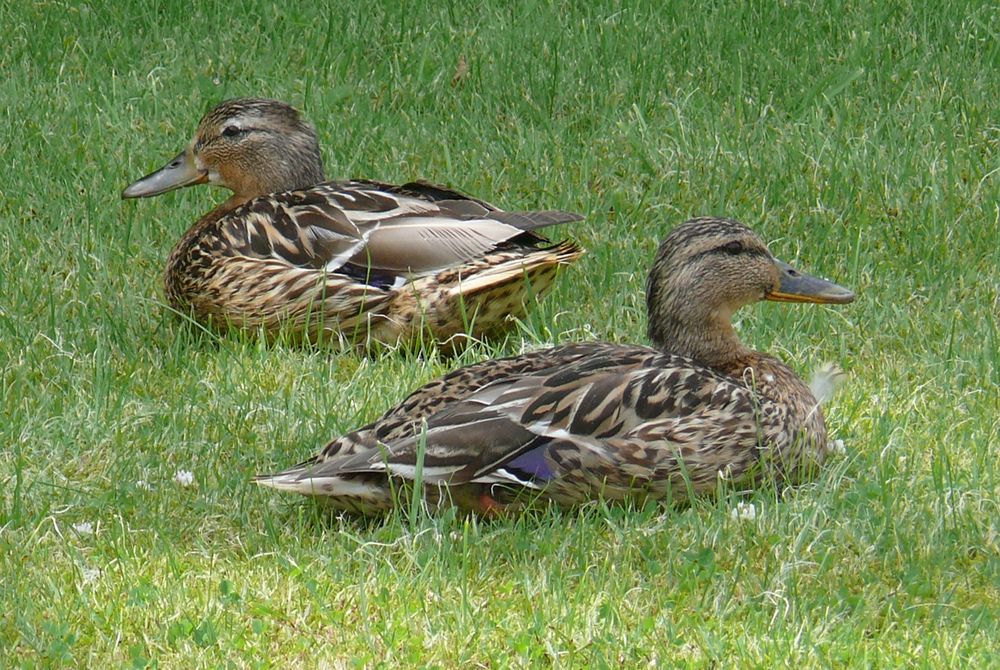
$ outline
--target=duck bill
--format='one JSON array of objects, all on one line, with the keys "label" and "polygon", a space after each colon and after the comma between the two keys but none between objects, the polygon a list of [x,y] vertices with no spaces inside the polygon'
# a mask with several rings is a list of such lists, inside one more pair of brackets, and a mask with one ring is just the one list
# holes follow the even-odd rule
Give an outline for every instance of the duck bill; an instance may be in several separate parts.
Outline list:
[{"label": "duck bill", "polygon": [[195,164],[192,152],[187,149],[179,154],[162,168],[130,184],[122,193],[122,199],[156,196],[180,188],[197,184],[202,184],[208,182],[208,172],[204,170],[199,170]]},{"label": "duck bill", "polygon": [[781,261],[776,261],[779,277],[779,284],[778,288],[767,293],[764,298],[771,301],[790,302],[803,302],[827,304],[839,304],[848,303],[854,300],[855,296],[853,292],[835,283],[802,272]]}]

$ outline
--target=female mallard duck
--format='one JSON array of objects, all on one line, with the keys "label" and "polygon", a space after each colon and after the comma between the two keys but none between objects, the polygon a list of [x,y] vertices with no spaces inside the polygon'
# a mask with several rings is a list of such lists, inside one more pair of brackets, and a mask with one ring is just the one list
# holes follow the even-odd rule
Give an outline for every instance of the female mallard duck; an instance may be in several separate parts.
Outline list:
[{"label": "female mallard duck", "polygon": [[165,279],[166,295],[171,307],[202,322],[316,339],[331,335],[358,344],[415,340],[428,331],[439,342],[463,332],[475,336],[504,331],[523,310],[529,295],[539,296],[549,289],[557,270],[583,254],[572,241],[552,246],[534,230],[582,218],[562,211],[504,212],[483,201],[420,181],[397,186],[368,181],[326,182],[315,131],[291,106],[269,99],[236,99],[223,102],[203,117],[189,146],[164,167],[125,188],[123,198],[155,196],[185,186],[207,183],[227,187],[234,195],[192,225],[169,255]]},{"label": "female mallard duck", "polygon": [[744,485],[768,477],[780,482],[799,480],[825,459],[827,439],[823,415],[809,387],[778,359],[743,346],[731,326],[731,314],[742,305],[761,300],[846,304],[855,297],[846,288],[797,271],[775,259],[759,236],[737,221],[702,217],[678,226],[662,243],[647,282],[648,333],[656,348],[599,342],[567,345],[461,368],[422,387],[376,421],[329,443],[317,457],[281,473],[256,477],[259,485],[330,498],[335,507],[364,513],[387,509],[394,503],[393,484],[419,477],[431,502],[443,500],[480,512],[497,511],[525,500],[524,494],[569,506],[597,497],[616,499],[631,497],[679,498],[713,489],[720,475]]}]

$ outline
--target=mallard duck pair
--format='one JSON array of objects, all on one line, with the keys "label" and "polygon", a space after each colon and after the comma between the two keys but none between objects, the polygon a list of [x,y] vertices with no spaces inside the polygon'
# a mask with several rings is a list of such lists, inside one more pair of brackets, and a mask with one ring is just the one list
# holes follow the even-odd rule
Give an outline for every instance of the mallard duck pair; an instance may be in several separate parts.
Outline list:
[{"label": "mallard duck pair", "polygon": [[[655,348],[600,342],[560,346],[462,368],[424,385],[373,423],[330,442],[317,456],[286,471],[255,478],[260,485],[328,499],[334,507],[358,513],[379,513],[408,498],[399,491],[417,481],[431,504],[452,504],[483,515],[515,511],[537,500],[572,506],[592,499],[683,498],[715,489],[720,477],[742,486],[767,481],[797,482],[823,463],[829,448],[822,410],[809,387],[778,359],[745,347],[732,328],[731,315],[743,305],[763,300],[845,304],[855,297],[848,289],[801,272],[775,259],[761,238],[744,225],[729,219],[699,218],[676,227],[661,244],[647,282],[648,334]],[[254,249],[250,231],[280,228],[288,207],[299,207],[296,220],[354,200],[337,195],[356,189],[375,198],[404,193],[432,205],[440,192],[451,203],[469,202],[487,212],[468,227],[494,221],[511,226],[494,207],[424,184],[395,187],[358,182],[321,185],[247,200],[250,191],[221,166],[209,167],[198,159],[210,137],[232,135],[257,132],[245,113],[239,126],[229,110],[261,109],[278,102],[238,101],[223,104],[206,117],[192,146],[169,166],[128,188],[125,195],[147,195],[190,183],[211,182],[230,186],[237,195],[190,230],[171,257],[167,284],[194,286],[180,275],[184,267],[199,267],[199,277],[238,270],[209,269],[213,255],[197,241],[210,230],[214,244]],[[576,218],[562,213],[522,214],[512,227],[520,231],[500,244],[515,244],[520,260],[555,251],[536,248],[530,221],[561,222]],[[278,274],[299,266],[276,250],[293,237],[284,235],[255,250],[255,262],[281,264]],[[366,270],[358,250],[336,252],[334,268],[355,267],[346,276],[356,280],[380,269]],[[176,287],[167,289],[175,305],[193,306],[190,295]],[[572,257],[548,261],[553,269],[580,254],[577,247],[562,245]],[[411,275],[397,267],[393,282],[416,284]],[[302,202],[315,199],[322,204],[318,212]],[[289,123],[300,121],[292,111],[282,111]],[[301,243],[303,224],[294,226]],[[237,255],[225,250],[217,258]],[[382,290],[400,290],[389,283]]]}]

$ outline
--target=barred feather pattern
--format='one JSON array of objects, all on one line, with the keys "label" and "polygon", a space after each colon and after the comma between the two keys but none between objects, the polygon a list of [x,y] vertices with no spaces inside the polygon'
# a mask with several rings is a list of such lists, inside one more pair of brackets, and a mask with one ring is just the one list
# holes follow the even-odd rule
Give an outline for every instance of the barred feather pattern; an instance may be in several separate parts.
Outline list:
[{"label": "barred feather pattern", "polygon": [[310,188],[255,198],[235,208],[224,204],[201,219],[179,241],[167,262],[165,293],[172,308],[214,326],[256,329],[314,340],[333,337],[358,345],[416,339],[423,331],[441,342],[459,335],[481,336],[505,331],[531,301],[547,293],[559,269],[577,259],[584,252],[571,241],[552,246],[534,229],[581,219],[576,215],[558,211],[504,212],[484,202],[444,188],[420,182],[396,186],[367,181],[328,182]]},{"label": "barred feather pattern", "polygon": [[334,507],[362,514],[390,509],[396,501],[394,490],[414,477],[419,451],[423,449],[422,480],[430,504],[450,503],[476,510],[482,491],[513,510],[538,499],[571,506],[598,497],[615,500],[652,497],[679,500],[716,489],[719,477],[746,487],[766,478],[779,482],[796,482],[822,463],[826,454],[826,433],[822,414],[804,383],[777,359],[754,353],[727,371],[713,370],[686,358],[643,347],[603,343],[569,345],[467,367],[427,384],[372,424],[332,441],[314,458],[282,473],[257,477],[259,484],[326,498]]}]

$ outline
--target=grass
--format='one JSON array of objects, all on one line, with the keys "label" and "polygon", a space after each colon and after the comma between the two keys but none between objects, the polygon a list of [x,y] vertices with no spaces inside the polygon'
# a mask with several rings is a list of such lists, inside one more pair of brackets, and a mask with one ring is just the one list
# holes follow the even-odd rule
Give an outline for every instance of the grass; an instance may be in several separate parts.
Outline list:
[{"label": "grass", "polygon": [[[0,182],[0,485],[0,666],[184,667],[539,666],[995,666],[1000,576],[1000,380],[1000,250],[999,15],[989,2],[917,7],[895,2],[671,3],[652,2],[342,3],[330,10],[258,1],[177,3],[7,3],[0,7],[3,178]],[[764,305],[741,312],[740,333],[757,347],[776,352],[804,374],[827,358],[840,362],[852,376],[829,410],[829,426],[848,448],[815,482],[778,499],[773,490],[698,502],[688,509],[594,507],[489,523],[443,515],[358,522],[331,517],[312,503],[250,488],[249,476],[301,460],[330,437],[373,418],[416,385],[452,367],[531,344],[592,339],[644,342],[643,278],[657,242],[675,223],[710,212],[738,217],[763,233],[779,257],[855,288],[860,300],[842,308]],[[587,222],[567,231],[590,250],[516,336],[448,360],[435,355],[359,357],[262,344],[253,337],[212,338],[186,328],[163,309],[160,279],[165,256],[184,228],[222,195],[196,188],[144,202],[120,202],[120,189],[179,151],[204,109],[225,97],[273,96],[300,106],[318,126],[330,174],[398,181],[418,176],[449,184],[510,208],[563,208],[588,214]],[[731,517],[737,502],[754,504],[756,520]],[[178,470],[194,474],[189,488],[174,481]],[[451,82],[463,56],[468,74]]]}]

